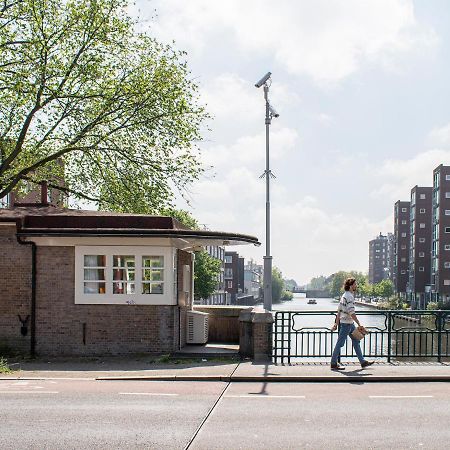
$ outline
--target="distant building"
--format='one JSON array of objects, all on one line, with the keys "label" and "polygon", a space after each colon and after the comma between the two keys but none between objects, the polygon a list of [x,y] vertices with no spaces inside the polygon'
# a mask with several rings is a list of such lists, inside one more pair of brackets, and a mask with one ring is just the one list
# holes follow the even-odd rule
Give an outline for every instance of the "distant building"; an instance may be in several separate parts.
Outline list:
[{"label": "distant building", "polygon": [[261,298],[261,286],[262,280],[263,266],[256,264],[253,260],[249,260],[244,266],[244,294],[248,295],[252,295],[255,300]]},{"label": "distant building", "polygon": [[237,300],[238,296],[244,292],[244,258],[241,258],[237,252],[225,252],[225,269],[224,273],[225,287],[225,291],[230,294],[231,300],[231,304],[237,304]]},{"label": "distant building", "polygon": [[55,188],[48,188],[46,183],[39,185],[31,183],[27,183],[26,189],[26,193],[20,193],[15,189],[4,197],[0,199],[0,208],[11,208],[15,206],[25,206],[38,204],[58,207],[64,207],[67,199],[67,196],[61,191]]},{"label": "distant building", "polygon": [[446,301],[450,300],[450,166],[445,166],[441,164],[433,170],[433,186],[432,221],[433,225],[432,240],[432,257],[431,288],[430,297],[435,301],[439,300]]},{"label": "distant building", "polygon": [[210,305],[225,305],[230,303],[230,297],[225,290],[225,281],[224,277],[225,265],[225,248],[218,246],[206,246],[205,249],[209,255],[221,262],[221,267],[220,272],[218,276],[217,282],[217,286],[216,291],[203,303]]},{"label": "distant building", "polygon": [[388,254],[388,245],[389,243],[388,236],[383,235],[380,233],[377,237],[369,242],[369,284],[376,284],[389,277]]},{"label": "distant building", "polygon": [[410,235],[410,201],[396,201],[394,209],[394,229],[393,256],[392,261],[393,265],[392,272],[392,279],[395,291],[400,294],[406,295],[407,290],[407,286],[409,282],[409,257]]},{"label": "distant building", "polygon": [[431,260],[432,238],[432,187],[423,187],[415,186],[411,191],[410,214],[410,246],[409,269],[409,287],[410,299],[412,308],[418,309],[422,309],[426,307],[426,299],[425,292],[429,290],[431,282]]}]

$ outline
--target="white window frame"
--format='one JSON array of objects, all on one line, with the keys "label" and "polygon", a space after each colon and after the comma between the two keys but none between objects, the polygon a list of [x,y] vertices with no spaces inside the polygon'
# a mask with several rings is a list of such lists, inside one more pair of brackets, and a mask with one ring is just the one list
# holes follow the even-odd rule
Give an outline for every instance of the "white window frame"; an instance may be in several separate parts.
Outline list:
[{"label": "white window frame", "polygon": [[448,286],[450,285],[450,280],[448,280],[444,279],[443,281],[443,285]]},{"label": "white window frame", "polygon": [[425,257],[425,253],[423,252],[419,252],[419,257]]},{"label": "white window frame", "polygon": [[403,232],[402,234],[401,232],[401,237],[407,237],[405,232]]},{"label": "white window frame", "polygon": [[426,239],[424,238],[419,238],[419,243],[425,243]]},{"label": "white window frame", "polygon": [[[176,305],[177,301],[177,296],[173,289],[176,272],[176,249],[171,247],[153,246],[75,246],[75,304],[116,304],[159,305]],[[135,294],[113,294],[113,255],[135,255]],[[88,294],[84,293],[84,255],[105,255],[106,259],[105,282],[106,292],[97,294]],[[142,256],[164,256],[163,275],[164,273],[163,284],[164,288],[162,294],[142,294]]]},{"label": "white window frame", "polygon": [[419,195],[419,199],[426,199],[426,194],[423,194],[423,193]]},{"label": "white window frame", "polygon": [[426,213],[426,209],[424,208],[420,208],[419,211],[419,213],[423,214]]},{"label": "white window frame", "polygon": [[407,208],[402,208],[402,212],[407,212]]},{"label": "white window frame", "polygon": [[424,266],[419,266],[419,272],[424,272],[425,270]]},{"label": "white window frame", "polygon": [[445,180],[448,181],[450,181],[450,174],[446,174],[445,176]]},{"label": "white window frame", "polygon": [[445,198],[448,199],[450,198],[450,192],[445,192]]},{"label": "white window frame", "polygon": [[449,244],[445,244],[444,246],[444,250],[446,250],[446,251],[450,250],[450,245]]},{"label": "white window frame", "polygon": [[426,226],[426,224],[424,223],[420,223],[419,226],[420,229],[424,229]]},{"label": "white window frame", "polygon": [[444,261],[444,268],[449,269],[450,267],[450,262],[446,261],[445,263]]}]

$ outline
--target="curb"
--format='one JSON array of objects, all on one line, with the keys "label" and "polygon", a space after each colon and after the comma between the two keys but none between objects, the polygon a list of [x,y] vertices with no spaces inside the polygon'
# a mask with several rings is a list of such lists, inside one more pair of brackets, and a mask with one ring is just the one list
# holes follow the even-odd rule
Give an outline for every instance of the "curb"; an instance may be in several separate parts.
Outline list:
[{"label": "curb", "polygon": [[251,382],[287,382],[320,383],[339,383],[368,382],[450,382],[450,375],[446,375],[398,376],[325,376],[241,376],[237,375],[229,376],[190,376],[175,375],[171,376],[161,376],[109,377],[98,377],[94,380],[101,381],[121,381],[125,380],[134,381],[192,381]]}]

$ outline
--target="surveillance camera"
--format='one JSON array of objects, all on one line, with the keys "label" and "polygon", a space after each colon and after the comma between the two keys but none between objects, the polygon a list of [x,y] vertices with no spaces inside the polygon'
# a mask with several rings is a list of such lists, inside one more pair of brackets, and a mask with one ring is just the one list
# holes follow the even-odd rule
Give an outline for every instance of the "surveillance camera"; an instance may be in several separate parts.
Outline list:
[{"label": "surveillance camera", "polygon": [[277,112],[270,104],[269,106],[269,110],[273,117],[277,118],[279,117],[279,113],[277,113]]},{"label": "surveillance camera", "polygon": [[267,72],[255,85],[255,87],[259,88],[265,84],[270,77],[271,76],[271,72]]}]

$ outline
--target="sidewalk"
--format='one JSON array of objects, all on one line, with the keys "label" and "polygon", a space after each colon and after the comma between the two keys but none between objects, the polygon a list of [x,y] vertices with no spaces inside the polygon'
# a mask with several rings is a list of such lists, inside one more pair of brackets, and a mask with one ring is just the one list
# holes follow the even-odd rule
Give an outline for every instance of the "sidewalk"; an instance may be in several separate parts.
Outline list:
[{"label": "sidewalk", "polygon": [[375,382],[436,381],[450,382],[450,362],[440,363],[433,362],[407,363],[395,363],[377,362],[371,367],[362,370],[357,363],[343,363],[347,370],[340,372],[330,371],[328,362],[302,363],[290,365],[280,365],[257,363],[250,361],[239,362],[228,358],[198,359],[152,359],[143,357],[141,358],[111,358],[26,361],[20,363],[20,367],[12,365],[12,369],[19,369],[7,374],[0,374],[0,380],[9,379],[72,379],[181,381],[268,382]]}]

